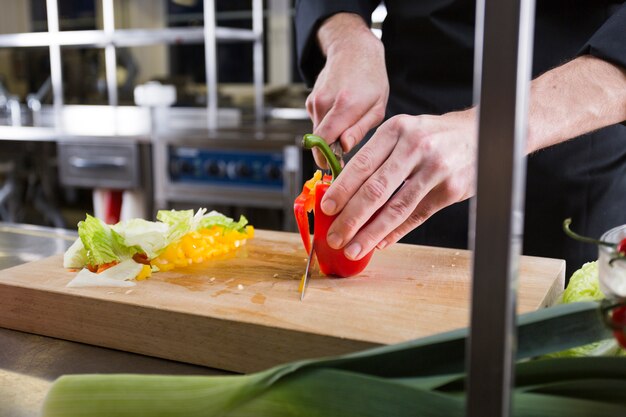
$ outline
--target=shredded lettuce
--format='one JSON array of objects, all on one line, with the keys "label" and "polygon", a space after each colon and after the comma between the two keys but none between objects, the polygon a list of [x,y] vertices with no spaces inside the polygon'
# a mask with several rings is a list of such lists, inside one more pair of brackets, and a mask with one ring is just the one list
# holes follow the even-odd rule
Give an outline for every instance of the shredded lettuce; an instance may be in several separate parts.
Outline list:
[{"label": "shredded lettuce", "polygon": [[82,268],[87,262],[87,251],[84,246],[81,239],[77,238],[73,244],[68,248],[64,255],[63,266],[65,268]]},{"label": "shredded lettuce", "polygon": [[146,253],[149,259],[156,257],[162,251],[172,242],[169,238],[169,228],[167,224],[160,222],[152,222],[142,219],[132,219],[119,223],[112,227],[115,239],[119,245],[131,248],[134,253],[141,252]]},{"label": "shredded lettuce", "polygon": [[116,261],[120,261],[120,256],[115,253],[114,246],[117,246],[113,239],[110,227],[100,220],[87,214],[86,219],[78,223],[78,234],[87,252],[86,253],[88,263],[92,265],[100,265]]},{"label": "shredded lettuce", "polygon": [[563,293],[561,299],[561,303],[569,303],[579,301],[594,301],[603,299],[605,296],[600,289],[598,274],[598,261],[585,263],[579,270],[574,272],[567,287]]},{"label": "shredded lettuce", "polygon": [[248,224],[248,220],[241,214],[239,221],[235,222],[233,219],[226,216],[216,211],[212,211],[201,218],[199,224],[199,228],[209,228],[215,226],[222,226],[226,232],[232,230],[240,232],[244,230],[246,225]]},{"label": "shredded lettuce", "polygon": [[[599,286],[598,261],[594,261],[586,263],[578,270],[573,273],[567,287],[560,298],[556,303],[563,304],[577,302],[601,300],[606,297],[601,291]],[[586,345],[569,349],[564,351],[554,353],[544,356],[549,358],[562,357],[604,356],[612,356],[621,354],[617,342],[613,339],[608,339]]]},{"label": "shredded lettuce", "polygon": [[193,210],[161,210],[157,212],[157,219],[170,227],[167,235],[167,239],[169,242],[173,242],[181,238],[186,234],[190,232],[198,229],[198,223],[206,211],[206,209],[199,209],[195,216]]},{"label": "shredded lettuce", "polygon": [[216,211],[207,212],[204,207],[195,212],[191,210],[160,210],[157,214],[158,221],[154,222],[141,219],[131,219],[112,226],[107,225],[101,220],[87,214],[85,221],[79,222],[78,229],[82,249],[76,242],[66,253],[64,263],[73,267],[81,267],[87,264],[99,265],[115,261],[120,262],[130,258],[137,253],[145,253],[149,260],[157,257],[167,246],[181,238],[188,233],[204,228],[219,226],[223,227],[224,231],[243,231],[248,223],[247,219],[243,216],[237,221]]}]

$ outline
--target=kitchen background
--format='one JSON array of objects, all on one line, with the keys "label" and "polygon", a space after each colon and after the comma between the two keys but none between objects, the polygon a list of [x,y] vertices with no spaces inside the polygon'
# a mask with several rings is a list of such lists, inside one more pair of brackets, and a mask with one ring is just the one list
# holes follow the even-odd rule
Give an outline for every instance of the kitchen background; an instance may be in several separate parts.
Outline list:
[{"label": "kitchen background", "polygon": [[153,217],[156,209],[208,207],[234,217],[244,213],[256,227],[294,231],[292,201],[314,168],[310,154],[299,147],[299,138],[312,129],[303,106],[308,92],[296,68],[293,23],[294,0],[0,0],[2,11],[0,15],[0,221],[72,228],[89,212],[113,222],[130,217]]}]

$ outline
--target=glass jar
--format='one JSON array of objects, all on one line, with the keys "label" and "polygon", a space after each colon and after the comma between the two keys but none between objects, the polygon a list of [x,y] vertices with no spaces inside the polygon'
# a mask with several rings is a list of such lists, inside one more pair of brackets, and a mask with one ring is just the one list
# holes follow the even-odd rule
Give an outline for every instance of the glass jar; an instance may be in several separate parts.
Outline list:
[{"label": "glass jar", "polygon": [[[600,288],[607,298],[620,299],[626,299],[626,259],[619,259],[611,263],[611,261],[616,255],[616,251],[615,247],[609,247],[601,245],[599,247],[599,260],[598,258]],[[618,244],[622,239],[626,238],[626,225],[622,225],[609,230],[602,235],[601,240]]]}]

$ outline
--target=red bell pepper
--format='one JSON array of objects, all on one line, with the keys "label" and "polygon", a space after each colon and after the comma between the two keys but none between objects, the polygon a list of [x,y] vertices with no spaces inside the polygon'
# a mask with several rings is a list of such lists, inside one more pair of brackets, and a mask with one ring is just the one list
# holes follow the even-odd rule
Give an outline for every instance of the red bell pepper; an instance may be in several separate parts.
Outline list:
[{"label": "red bell pepper", "polygon": [[[294,203],[294,213],[300,234],[306,250],[307,254],[311,251],[310,228],[308,218],[308,213],[314,209],[315,205],[315,187],[318,182],[322,180],[322,174],[320,170],[317,170],[312,178],[305,182],[303,186],[302,192],[296,199]],[[328,175],[324,177],[327,181],[331,181],[332,177]]]},{"label": "red bell pepper", "polygon": [[321,272],[327,275],[333,275],[339,277],[348,277],[356,275],[363,271],[367,266],[373,254],[373,250],[359,260],[352,260],[347,258],[344,254],[343,249],[334,249],[329,246],[326,239],[330,226],[337,216],[336,215],[330,216],[324,214],[320,207],[321,202],[331,183],[323,182],[317,182],[315,189],[315,212],[314,237],[316,254]]},{"label": "red bell pepper", "polygon": [[344,254],[343,249],[332,249],[327,242],[327,233],[332,223],[337,216],[328,216],[324,214],[320,207],[321,202],[333,179],[337,177],[341,171],[341,166],[329,147],[323,139],[314,135],[304,135],[303,146],[308,149],[318,147],[326,158],[333,174],[332,176],[326,175],[322,177],[321,172],[317,171],[313,177],[304,184],[302,193],[294,202],[294,212],[305,249],[309,253],[311,249],[309,230],[309,223],[307,213],[313,210],[315,218],[314,231],[315,250],[321,272],[326,275],[341,277],[347,277],[356,275],[363,271],[368,264],[373,254],[373,250],[361,259],[356,261],[347,258]]}]

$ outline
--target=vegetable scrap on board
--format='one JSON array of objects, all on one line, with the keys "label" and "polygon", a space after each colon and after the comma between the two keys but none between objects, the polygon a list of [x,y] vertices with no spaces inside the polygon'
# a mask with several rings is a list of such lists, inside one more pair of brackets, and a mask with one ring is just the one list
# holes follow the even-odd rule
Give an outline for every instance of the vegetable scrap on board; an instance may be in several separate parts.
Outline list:
[{"label": "vegetable scrap on board", "polygon": [[242,215],[238,222],[216,211],[207,212],[207,208],[201,208],[195,214],[193,210],[162,210],[157,213],[157,221],[149,221],[142,219],[132,219],[109,226],[99,219],[89,215],[77,225],[79,237],[64,254],[63,267],[72,270],[80,270],[68,287],[100,286],[113,286],[122,287],[135,286],[133,280],[138,281],[149,278],[153,272],[167,271],[197,263],[234,251],[254,236],[254,229]]}]

